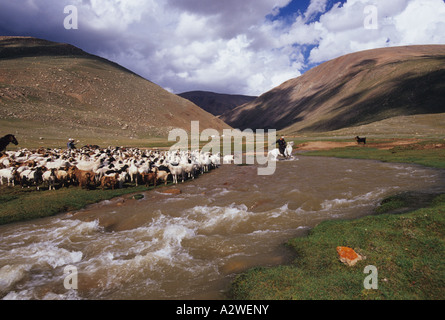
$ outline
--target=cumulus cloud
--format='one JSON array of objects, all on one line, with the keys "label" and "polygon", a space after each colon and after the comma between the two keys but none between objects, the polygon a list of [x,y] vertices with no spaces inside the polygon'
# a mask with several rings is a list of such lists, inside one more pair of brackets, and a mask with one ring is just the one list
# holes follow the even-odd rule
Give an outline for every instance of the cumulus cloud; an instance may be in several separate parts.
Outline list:
[{"label": "cumulus cloud", "polygon": [[[6,35],[29,35],[73,44],[91,53],[100,55],[124,66],[175,93],[192,90],[206,90],[218,92],[259,95],[291,78],[297,77],[309,67],[344,54],[366,49],[389,46],[416,44],[445,43],[445,4],[443,0],[349,0],[345,1],[311,0],[300,10],[284,16],[285,8],[292,0],[164,0],[16,0],[0,2],[0,33]],[[78,8],[79,30],[65,30],[63,26],[63,8],[67,5],[74,5]],[[371,5],[376,6],[378,14],[378,29],[369,30],[364,27],[365,7]]]},{"label": "cumulus cloud", "polygon": [[[345,3],[334,5],[332,9],[321,16],[318,22],[313,23],[321,35],[317,47],[312,50],[308,60],[313,63],[319,63],[345,54],[368,49],[393,46],[424,44],[445,44],[445,4],[443,0],[405,0],[383,1],[349,0]],[[374,6],[376,10],[378,19],[378,29],[366,29],[363,24],[367,14],[365,8],[370,5]]]}]

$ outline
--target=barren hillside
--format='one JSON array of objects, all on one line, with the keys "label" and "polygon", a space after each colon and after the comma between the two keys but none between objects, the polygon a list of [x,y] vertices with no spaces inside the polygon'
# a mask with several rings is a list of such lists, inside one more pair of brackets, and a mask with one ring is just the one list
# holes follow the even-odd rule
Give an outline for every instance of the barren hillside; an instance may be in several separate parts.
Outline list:
[{"label": "barren hillside", "polygon": [[349,54],[319,65],[298,78],[292,79],[264,94],[254,101],[225,114],[220,118],[233,127],[243,129],[274,128],[290,134],[300,132],[323,132],[367,124],[398,116],[441,113],[445,112],[445,45],[433,45],[429,46],[412,46],[378,49]]},{"label": "barren hillside", "polygon": [[0,119],[3,134],[11,133],[20,135],[19,140],[54,139],[64,141],[69,137],[81,138],[82,143],[103,143],[116,140],[143,139],[157,137],[166,137],[172,128],[182,128],[190,131],[190,121],[199,120],[202,129],[209,128],[220,130],[230,127],[223,122],[187,100],[168,92],[159,86],[110,61],[89,54],[73,46],[33,38],[19,37],[0,37]]}]

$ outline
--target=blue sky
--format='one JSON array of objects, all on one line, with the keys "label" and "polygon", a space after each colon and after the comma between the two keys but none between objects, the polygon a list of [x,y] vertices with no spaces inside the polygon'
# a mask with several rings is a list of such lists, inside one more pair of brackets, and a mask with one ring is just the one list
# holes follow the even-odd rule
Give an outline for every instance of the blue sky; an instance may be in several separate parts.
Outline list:
[{"label": "blue sky", "polygon": [[[99,0],[0,0],[0,35],[24,35],[73,44],[90,53],[98,55],[118,63],[170,91],[176,93],[194,90],[204,90],[223,93],[259,95],[325,61],[350,53],[369,49],[393,46],[425,44],[445,44],[445,2],[441,0],[305,0],[301,1],[278,0]],[[72,4],[77,10],[77,29],[67,29],[64,23],[68,16],[63,9]],[[375,13],[375,19],[370,19],[369,6]],[[376,28],[368,28],[370,22],[377,23]]]}]

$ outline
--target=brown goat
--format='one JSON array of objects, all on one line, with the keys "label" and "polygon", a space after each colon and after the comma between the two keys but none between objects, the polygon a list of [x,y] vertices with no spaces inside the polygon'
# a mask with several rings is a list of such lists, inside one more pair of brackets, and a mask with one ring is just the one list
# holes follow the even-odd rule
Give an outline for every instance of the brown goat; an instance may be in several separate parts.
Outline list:
[{"label": "brown goat", "polygon": [[95,186],[95,175],[93,172],[81,170],[74,166],[69,168],[68,173],[69,178],[78,182],[78,183],[81,188],[91,186]]},{"label": "brown goat", "polygon": [[105,187],[111,187],[113,191],[118,181],[119,174],[114,174],[116,175],[104,176],[101,179],[101,187],[103,191]]},{"label": "brown goat", "polygon": [[147,173],[142,173],[142,181],[145,183],[146,187],[150,187],[149,186],[152,182],[155,188],[156,187],[157,181],[157,172],[151,172]]}]

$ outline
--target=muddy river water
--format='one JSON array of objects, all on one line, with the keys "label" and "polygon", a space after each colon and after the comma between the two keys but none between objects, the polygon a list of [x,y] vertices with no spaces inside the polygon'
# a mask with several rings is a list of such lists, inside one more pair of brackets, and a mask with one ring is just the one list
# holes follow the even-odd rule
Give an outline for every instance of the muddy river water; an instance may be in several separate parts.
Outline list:
[{"label": "muddy river water", "polygon": [[[418,166],[365,161],[324,158],[301,157],[298,161],[280,161],[273,176],[258,176],[256,166],[225,165],[190,182],[178,185],[181,194],[165,194],[160,191],[170,188],[162,187],[146,192],[141,200],[130,200],[128,196],[96,204],[79,211],[24,223],[0,226],[0,298],[9,299],[224,299],[226,290],[236,274],[255,266],[270,266],[289,262],[293,257],[283,243],[293,237],[304,236],[309,229],[328,219],[350,219],[369,215],[384,197],[404,191],[445,192],[445,172]],[[65,282],[68,275],[65,266],[73,266],[77,272],[77,289],[66,289]]]}]

